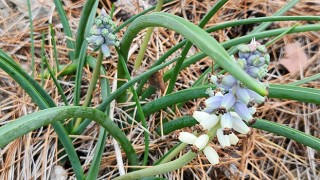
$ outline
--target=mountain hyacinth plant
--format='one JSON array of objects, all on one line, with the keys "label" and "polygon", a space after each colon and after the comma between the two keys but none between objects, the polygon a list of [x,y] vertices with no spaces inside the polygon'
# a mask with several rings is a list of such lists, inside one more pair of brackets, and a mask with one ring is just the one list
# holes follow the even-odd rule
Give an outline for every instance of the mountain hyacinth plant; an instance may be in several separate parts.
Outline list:
[{"label": "mountain hyacinth plant", "polygon": [[[235,131],[241,134],[248,134],[250,131],[249,127],[244,123],[244,121],[252,125],[256,120],[253,116],[256,111],[255,104],[260,104],[266,101],[264,97],[247,88],[233,76],[229,74],[225,75],[211,76],[210,80],[216,87],[215,93],[210,87],[206,92],[210,97],[204,101],[205,107],[202,111],[195,111],[193,114],[193,118],[199,123],[200,127],[196,128],[202,131],[210,131],[215,126],[220,127],[215,131],[218,141],[222,148],[231,148],[231,145],[235,145],[239,142],[239,138],[233,133]],[[260,80],[264,78],[267,72],[267,68],[270,63],[270,57],[267,53],[266,47],[262,45],[253,39],[250,44],[245,45],[245,44],[238,45],[239,54],[238,52],[239,59],[236,60],[233,56],[231,58],[247,73],[253,78],[259,78],[256,80]],[[197,152],[202,149],[209,162],[214,165],[219,163],[219,158],[217,152],[212,147],[208,146],[209,141],[209,137],[207,134],[203,134],[198,137],[190,133],[184,132],[180,132],[179,139],[182,143],[193,144],[192,151]],[[254,68],[258,69],[253,71]]]},{"label": "mountain hyacinth plant", "polygon": [[[212,6],[197,25],[182,17],[165,12],[160,12],[163,6],[170,7],[183,1],[159,0],[156,5],[136,15],[121,23],[120,11],[108,3],[100,5],[98,0],[86,0],[82,10],[76,33],[70,25],[66,11],[76,9],[64,7],[62,0],[53,0],[63,28],[61,33],[68,37],[56,42],[55,29],[60,22],[48,24],[49,32],[42,32],[41,45],[37,43],[32,21],[30,21],[31,45],[32,49],[29,55],[36,60],[41,55],[41,62],[32,60],[31,74],[15,61],[19,56],[11,56],[0,48],[0,68],[6,73],[0,73],[12,78],[31,98],[34,106],[27,102],[26,106],[31,106],[32,112],[17,118],[17,114],[2,116],[0,120],[0,179],[19,179],[22,171],[26,179],[47,179],[51,177],[58,179],[141,179],[175,179],[171,174],[176,170],[187,171],[186,165],[190,163],[197,169],[197,173],[185,173],[187,177],[202,173],[204,179],[226,179],[227,174],[215,171],[222,167],[239,166],[243,179],[250,175],[254,179],[276,177],[277,170],[264,172],[269,175],[262,176],[260,171],[250,170],[256,168],[256,164],[245,163],[250,158],[248,154],[256,147],[263,149],[260,142],[255,146],[248,142],[257,129],[276,135],[291,143],[289,147],[282,147],[269,142],[268,147],[275,146],[286,152],[291,150],[292,144],[302,149],[295,148],[293,152],[303,152],[305,147],[315,155],[320,149],[319,133],[316,128],[319,124],[312,125],[313,131],[291,128],[285,121],[265,120],[256,115],[268,98],[282,99],[301,102],[306,103],[320,104],[320,89],[297,86],[319,78],[319,74],[294,82],[297,84],[273,84],[269,75],[279,55],[278,51],[270,50],[275,43],[290,34],[320,31],[319,16],[282,16],[300,1],[292,0],[271,16],[242,19],[217,23],[208,23],[213,16],[224,9],[229,0],[208,1]],[[150,44],[160,49],[150,52],[146,50],[153,28],[167,28],[162,34],[172,34],[172,38],[160,38]],[[35,141],[42,141],[46,144],[35,147],[53,148],[53,157],[32,165],[27,162],[36,162],[50,153],[31,152]],[[11,166],[10,162],[19,163],[23,158],[10,158],[10,154],[14,154],[15,144],[28,143],[18,149],[27,149],[17,154],[27,156],[28,161],[18,165],[27,169],[21,170]],[[139,62],[135,62],[136,49],[140,44],[136,41],[144,29],[149,29],[139,52],[143,52],[150,57],[140,62],[144,54],[139,53]],[[270,24],[279,21],[298,21],[303,23],[285,28],[276,28]],[[184,84],[180,77],[191,64],[192,83]],[[256,25],[252,31],[248,30],[245,35],[236,30],[236,26]],[[142,64],[149,67],[138,74],[132,72]],[[179,136],[171,139],[163,136],[179,130]],[[212,60],[212,67],[207,63],[200,63],[205,56]],[[298,165],[305,163],[304,159],[294,155]],[[194,46],[199,52],[191,56],[194,51],[189,50]],[[241,33],[236,36],[221,32],[232,32]],[[202,103],[197,103],[199,98],[207,98]],[[40,163],[45,169],[36,171]],[[191,116],[187,115],[191,109],[196,109]],[[65,42],[63,49],[56,46]],[[224,38],[214,38],[222,33]],[[51,134],[51,124],[56,135]],[[265,141],[271,136],[261,136]],[[30,18],[32,7],[29,0]],[[100,126],[92,126],[92,122],[96,123]],[[277,163],[283,159],[278,159],[272,163]],[[206,157],[201,159],[201,152]],[[161,89],[159,83],[166,87]],[[22,142],[19,138],[27,138]],[[156,146],[157,154],[153,154]],[[157,88],[164,92],[158,93]],[[177,44],[171,44],[181,39]],[[37,63],[42,70],[37,69]],[[285,169],[291,172],[291,167]],[[249,167],[250,173],[245,172]],[[166,42],[161,44],[158,40]]]}]

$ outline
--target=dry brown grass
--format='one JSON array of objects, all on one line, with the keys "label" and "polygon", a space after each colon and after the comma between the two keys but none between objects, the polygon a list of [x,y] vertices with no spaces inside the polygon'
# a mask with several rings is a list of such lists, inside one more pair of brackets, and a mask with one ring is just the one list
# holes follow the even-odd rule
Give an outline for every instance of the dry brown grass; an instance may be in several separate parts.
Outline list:
[{"label": "dry brown grass", "polygon": [[[212,167],[201,154],[186,166],[176,171],[161,176],[170,179],[315,179],[320,178],[320,156],[319,152],[290,140],[264,131],[253,130],[253,135],[248,138],[242,137],[243,143],[232,152],[227,153],[216,147],[223,163],[218,167]],[[49,179],[53,166],[59,164],[57,142],[57,137],[50,125],[32,132],[12,142],[0,151],[0,179]],[[269,50],[272,61],[269,71],[269,83],[287,83],[318,73],[320,63],[319,52],[320,32],[308,32],[288,35],[274,45]],[[315,136],[320,137],[320,116],[317,105],[269,98],[268,102],[258,108],[262,118],[290,126]],[[30,73],[30,41],[28,28],[18,29],[24,24],[28,23],[27,18],[17,19],[22,14],[12,8],[10,18],[0,18],[0,27],[7,32],[0,34],[0,47],[8,53]],[[1,69],[0,74],[0,125],[3,125],[15,119],[39,110],[28,95]],[[225,5],[212,19],[206,27],[226,21],[257,16],[269,16],[285,5],[287,1],[279,0],[271,1],[261,0],[257,1],[251,0],[234,0]],[[148,126],[151,133],[149,164],[153,163],[178,142],[172,135],[161,137],[154,132],[159,118],[168,117],[172,119],[179,117],[195,109],[202,99],[192,101],[175,113],[162,111],[149,117]],[[283,48],[286,44],[295,41],[300,42],[308,56],[310,65],[297,74],[289,74],[278,65],[278,60],[284,56]],[[156,28],[142,65],[146,68],[171,47],[184,38],[171,31],[160,28]],[[164,7],[164,11],[182,16],[197,24],[201,18],[216,1],[206,1],[184,0],[183,3],[176,2]],[[91,124],[82,136],[73,136],[84,169],[88,170],[93,155],[99,127],[95,124]],[[111,179],[119,174],[114,146],[111,136],[107,141],[100,169],[100,179]],[[176,84],[176,90],[188,88],[211,63],[210,58],[205,58],[181,72]],[[320,15],[318,0],[304,0],[289,11],[285,15]],[[72,29],[76,31],[83,2],[82,0],[75,1],[65,0],[66,5],[65,9],[70,20]],[[245,34],[255,27],[248,25],[219,31],[212,34],[221,42]],[[52,18],[55,25],[61,65],[68,62],[64,36],[56,12]],[[38,69],[41,61],[39,54],[41,43],[41,33],[44,29],[48,34],[48,25],[47,18],[35,19],[36,59]],[[138,154],[142,154],[144,149],[143,131],[139,125],[132,125],[128,134]],[[51,80],[46,80],[44,87],[58,105],[62,104],[56,88]],[[113,83],[116,70],[116,58],[103,61],[108,73],[107,77]],[[113,111],[116,115],[115,121],[125,123],[125,113],[121,108],[126,105],[117,104]],[[66,93],[71,101],[73,87],[73,83],[69,77],[65,77],[62,81]],[[135,44],[129,65],[131,66],[137,54],[138,48],[144,33],[135,39]],[[87,83],[91,78],[91,72],[87,67],[83,81],[83,91],[85,94]],[[287,27],[294,24],[294,22],[280,22],[274,24],[269,28]],[[52,45],[48,44],[46,48],[50,62],[54,63]],[[317,80],[304,85],[310,87],[319,88],[320,84]],[[99,92],[97,91],[93,101],[95,106],[100,103]],[[119,14],[125,12],[134,10],[120,9],[115,12]],[[8,24],[12,18],[17,18],[16,24],[12,25]],[[68,169],[70,179],[75,179],[72,170]],[[162,97],[162,93],[158,91],[154,98]],[[123,152],[124,168],[127,168],[126,159]],[[197,48],[191,48],[190,54],[197,52]],[[102,5],[108,7],[111,3],[107,1]],[[123,21],[117,18],[119,24]],[[178,51],[172,57],[179,55]],[[172,68],[173,64],[166,69]],[[118,35],[122,36],[123,32]]]}]

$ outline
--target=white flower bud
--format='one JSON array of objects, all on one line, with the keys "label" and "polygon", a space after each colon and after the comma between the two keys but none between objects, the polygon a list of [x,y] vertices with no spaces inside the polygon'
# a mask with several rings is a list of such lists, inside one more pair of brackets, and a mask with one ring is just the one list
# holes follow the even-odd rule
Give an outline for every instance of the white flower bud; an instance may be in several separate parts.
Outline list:
[{"label": "white flower bud", "polygon": [[226,147],[231,146],[229,137],[228,135],[224,135],[223,133],[223,129],[221,128],[220,127],[217,131],[217,137],[220,144],[223,148]]},{"label": "white flower bud", "polygon": [[234,116],[233,115],[233,119],[232,128],[236,131],[242,134],[247,134],[250,130],[250,129],[243,121],[238,115]]},{"label": "white flower bud", "polygon": [[219,157],[217,153],[212,147],[208,146],[206,146],[203,151],[203,152],[207,158],[209,162],[213,165],[218,164],[219,162]]},{"label": "white flower bud", "polygon": [[207,146],[209,140],[209,136],[206,134],[202,134],[204,135],[200,135],[195,141],[193,145],[195,146],[200,150],[201,150]]},{"label": "white flower bud", "polygon": [[221,120],[220,123],[222,128],[231,128],[232,126],[232,117],[230,113],[228,112],[226,113],[221,116]]},{"label": "white flower bud", "polygon": [[214,126],[219,122],[219,120],[218,116],[217,116],[213,114],[208,117],[210,118],[201,121],[200,124],[202,126],[203,130],[207,130],[212,128]]},{"label": "white flower bud", "polygon": [[215,95],[217,96],[213,96],[207,99],[206,99],[204,103],[205,103],[206,108],[211,109],[212,109],[212,111],[220,107],[221,105],[221,101],[222,103],[223,96],[219,96]]},{"label": "white flower bud", "polygon": [[255,114],[256,112],[256,108],[255,107],[251,107],[249,108],[248,108],[251,115]]},{"label": "white flower bud", "polygon": [[265,98],[254,91],[253,91],[249,89],[247,89],[247,91],[251,98],[253,98],[254,101],[259,104],[263,103],[265,100]]},{"label": "white flower bud", "polygon": [[230,92],[226,94],[225,94],[221,102],[221,107],[227,108],[225,109],[228,110],[232,107],[233,107],[234,104],[236,100],[234,95]]},{"label": "white flower bud", "polygon": [[194,111],[193,114],[193,118],[195,118],[199,123],[202,122],[202,121],[210,118],[210,114],[205,112],[199,111]]},{"label": "white flower bud", "polygon": [[238,143],[239,139],[234,133],[232,133],[228,135],[230,142],[230,144],[235,145]]},{"label": "white flower bud", "polygon": [[247,92],[246,88],[244,88],[238,87],[236,91],[237,98],[241,101],[246,104],[246,105],[250,102],[251,98],[248,92]]},{"label": "white flower bud", "polygon": [[251,120],[252,118],[253,120],[253,118],[248,108],[245,104],[240,101],[237,101],[234,105],[235,112],[244,120],[247,122]]},{"label": "white flower bud", "polygon": [[178,140],[179,139],[181,142],[189,144],[193,144],[197,139],[198,138],[194,135],[190,133],[186,132],[180,132]]}]

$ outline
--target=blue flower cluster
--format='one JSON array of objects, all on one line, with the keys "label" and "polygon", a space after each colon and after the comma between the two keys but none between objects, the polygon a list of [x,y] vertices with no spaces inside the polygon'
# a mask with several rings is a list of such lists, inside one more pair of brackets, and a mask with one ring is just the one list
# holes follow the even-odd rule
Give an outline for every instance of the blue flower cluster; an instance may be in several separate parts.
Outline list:
[{"label": "blue flower cluster", "polygon": [[91,36],[87,38],[87,41],[93,45],[95,49],[96,50],[100,48],[106,57],[110,56],[110,52],[109,45],[114,46],[119,46],[119,41],[117,37],[113,34],[111,33],[115,30],[116,25],[112,20],[110,16],[108,15],[104,9],[102,9],[101,15],[95,18],[94,24],[92,28],[91,29],[90,34]]},{"label": "blue flower cluster", "polygon": [[[219,93],[210,93],[211,97],[206,100],[205,103],[206,107],[205,107],[204,111],[208,113],[214,113],[218,115],[227,116],[231,117],[230,112],[233,111],[239,115],[244,121],[253,123],[254,119],[252,115],[255,111],[254,105],[263,103],[266,99],[257,93],[245,87],[242,83],[232,76],[233,75],[228,74],[228,75],[211,76],[210,80],[222,91]],[[270,62],[270,56],[266,53],[267,51],[264,45],[262,45],[253,39],[251,43],[246,45],[244,44],[238,46],[239,51],[238,55],[240,56],[236,62],[252,77],[258,81],[265,77],[267,72],[267,68]]]},{"label": "blue flower cluster", "polygon": [[[236,131],[241,134],[249,134],[250,129],[245,122],[251,124],[255,122],[255,118],[253,116],[256,110],[255,105],[263,103],[265,101],[265,97],[260,96],[259,94],[249,89],[233,76],[229,74],[224,75],[212,76],[211,75],[210,80],[218,88],[214,91],[208,88],[207,93],[210,97],[204,101],[204,107],[203,111],[194,111],[193,116],[198,122],[202,129],[210,131],[211,128],[218,126],[217,134],[217,138],[220,144],[223,148],[227,148],[238,143],[240,139],[233,133]],[[267,75],[267,69],[271,59],[267,53],[266,47],[257,42],[253,39],[251,43],[246,45],[244,44],[238,46],[239,53],[238,54],[239,58],[237,60],[233,57],[240,67],[258,82]],[[193,148],[197,150],[203,149],[215,155],[211,157],[206,154],[207,157],[212,164],[218,164],[219,160],[214,149],[210,148],[208,140],[202,142],[208,146],[198,146],[198,139],[191,134],[182,132],[179,138],[181,141],[189,144],[193,144]],[[201,137],[205,135],[204,133]]]}]

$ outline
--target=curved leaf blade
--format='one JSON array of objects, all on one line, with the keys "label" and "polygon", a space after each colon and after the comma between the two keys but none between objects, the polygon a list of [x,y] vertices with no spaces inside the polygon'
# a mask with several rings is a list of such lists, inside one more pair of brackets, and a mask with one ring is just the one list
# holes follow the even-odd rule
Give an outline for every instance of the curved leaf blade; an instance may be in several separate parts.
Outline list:
[{"label": "curved leaf blade", "polygon": [[[124,35],[123,40],[121,44],[121,51],[125,59],[129,58],[128,57],[128,50],[134,38],[139,31],[145,28],[149,27],[153,27],[157,26],[164,27],[171,29],[181,34],[200,49],[205,53],[212,58],[222,67],[229,72],[246,85],[257,92],[262,95],[266,95],[267,92],[264,86],[260,83],[254,80],[239,67],[230,57],[224,48],[212,37],[205,31],[197,26],[184,19],[167,13],[162,13],[158,12],[142,16],[136,19],[128,28]],[[160,18],[163,21],[159,21]]]}]

